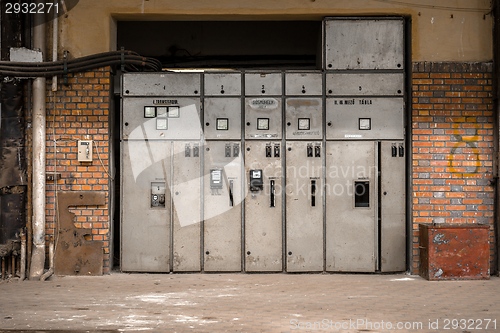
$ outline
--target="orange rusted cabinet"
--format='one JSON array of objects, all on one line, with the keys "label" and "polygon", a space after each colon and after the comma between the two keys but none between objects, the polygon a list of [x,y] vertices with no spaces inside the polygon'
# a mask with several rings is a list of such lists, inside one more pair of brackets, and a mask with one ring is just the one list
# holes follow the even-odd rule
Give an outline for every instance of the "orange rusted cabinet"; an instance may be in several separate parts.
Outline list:
[{"label": "orange rusted cabinet", "polygon": [[420,275],[429,280],[456,280],[479,279],[489,279],[490,273],[489,256],[489,226],[480,224],[419,224],[420,240],[419,244],[420,252]]}]

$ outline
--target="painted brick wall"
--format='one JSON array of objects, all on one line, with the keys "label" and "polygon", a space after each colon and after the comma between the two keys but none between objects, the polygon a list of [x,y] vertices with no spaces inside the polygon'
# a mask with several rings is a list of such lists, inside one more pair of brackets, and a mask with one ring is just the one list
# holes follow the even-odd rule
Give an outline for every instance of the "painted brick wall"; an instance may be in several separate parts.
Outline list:
[{"label": "painted brick wall", "polygon": [[413,213],[413,273],[418,273],[419,256],[418,239],[418,223],[482,223],[490,225],[491,262],[493,269],[494,249],[494,189],[490,182],[493,178],[494,128],[492,85],[493,64],[489,63],[425,63],[413,63],[412,84],[412,169],[411,173]]},{"label": "painted brick wall", "polygon": [[[98,240],[104,242],[104,254],[103,273],[110,273],[110,230],[109,197],[110,179],[109,175],[110,109],[110,87],[111,75],[108,67],[103,69],[70,75],[68,79],[68,85],[63,84],[60,78],[57,92],[51,92],[51,80],[47,80],[47,143],[47,174],[58,173],[62,176],[57,182],[47,182],[46,230],[47,240],[55,234],[57,208],[55,202],[56,191],[106,191],[106,204],[102,206],[93,206],[75,207],[71,211],[76,214],[75,219],[75,227],[91,229],[91,235],[88,240]],[[93,140],[93,162],[77,162],[77,140],[86,139]]]}]

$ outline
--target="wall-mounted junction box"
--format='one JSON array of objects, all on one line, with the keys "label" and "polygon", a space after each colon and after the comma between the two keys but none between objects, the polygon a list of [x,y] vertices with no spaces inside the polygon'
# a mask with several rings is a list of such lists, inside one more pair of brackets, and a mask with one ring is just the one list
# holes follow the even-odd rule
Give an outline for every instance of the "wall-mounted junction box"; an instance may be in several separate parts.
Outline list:
[{"label": "wall-mounted junction box", "polygon": [[92,154],[92,148],[93,150],[92,144],[92,140],[79,140],[78,143],[78,161],[81,162],[92,162],[93,159]]}]

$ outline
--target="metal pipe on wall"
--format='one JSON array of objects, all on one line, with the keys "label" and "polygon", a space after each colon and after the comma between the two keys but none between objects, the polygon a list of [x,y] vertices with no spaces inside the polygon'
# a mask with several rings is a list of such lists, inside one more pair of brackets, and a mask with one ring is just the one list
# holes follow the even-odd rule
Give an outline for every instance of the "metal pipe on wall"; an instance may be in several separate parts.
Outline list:
[{"label": "metal pipe on wall", "polygon": [[495,191],[494,211],[495,221],[494,227],[495,231],[496,259],[494,263],[497,275],[500,276],[500,208],[499,210],[500,202],[500,151],[500,103],[498,98],[500,95],[500,80],[499,82],[500,69],[498,65],[500,61],[500,0],[496,0],[492,2],[492,9],[494,21],[493,35],[494,55],[494,77],[493,86],[495,106],[495,120],[494,141],[494,169],[493,173],[495,177],[495,183],[494,181]]},{"label": "metal pipe on wall", "polygon": [[[32,258],[29,279],[39,280],[44,273],[45,257],[45,171],[46,158],[45,156],[46,144],[46,107],[45,103],[46,89],[46,79],[43,77],[37,77],[33,83],[33,187],[33,220],[32,224],[33,230],[33,241]],[[42,57],[44,56],[46,43],[45,36],[45,25],[42,15],[34,15],[34,25],[33,48],[42,52]]]},{"label": "metal pipe on wall", "polygon": [[54,241],[52,237],[51,238],[49,244],[49,270],[46,272],[40,277],[40,281],[44,281],[48,279],[49,277],[53,275],[54,271]]},{"label": "metal pipe on wall", "polygon": [[[53,40],[52,47],[52,59],[54,62],[57,61],[58,57],[58,14],[55,10],[54,13],[52,27],[53,28],[52,35]],[[57,91],[57,77],[55,74],[52,78],[52,90],[53,92]],[[58,1],[59,0],[54,0],[54,5],[57,5]]]},{"label": "metal pipe on wall", "polygon": [[20,278],[22,282],[26,277],[26,234],[23,232],[21,235],[21,244],[20,263]]}]

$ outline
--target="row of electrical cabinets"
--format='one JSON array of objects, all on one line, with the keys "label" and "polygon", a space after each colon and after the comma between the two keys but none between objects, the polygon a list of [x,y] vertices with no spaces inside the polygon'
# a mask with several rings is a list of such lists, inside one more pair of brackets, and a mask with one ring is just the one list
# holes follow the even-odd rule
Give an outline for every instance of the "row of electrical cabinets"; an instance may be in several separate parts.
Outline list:
[{"label": "row of electrical cabinets", "polygon": [[128,74],[123,75],[123,94],[128,97],[149,96],[210,96],[214,97],[233,96],[334,96],[404,96],[404,75],[403,71],[391,72],[379,72],[375,71],[363,72],[346,72],[333,73],[317,71],[267,71],[247,71],[243,72],[235,71],[213,72],[207,71],[203,73],[179,72]]},{"label": "row of electrical cabinets", "polygon": [[404,65],[404,20],[400,18],[346,18],[323,19],[322,71],[221,71],[124,74],[121,84],[122,97],[121,228],[121,267],[123,271],[169,272],[219,272],[236,271],[259,272],[308,272],[331,271],[347,272],[404,271],[406,267],[404,108],[405,86]]},{"label": "row of electrical cabinets", "polygon": [[404,135],[404,76],[402,72],[390,73],[333,73],[284,71],[286,72],[225,72],[191,73],[157,73],[127,74],[123,75],[123,123],[122,138],[127,140],[140,139],[199,139],[203,137],[208,140],[270,139],[281,139],[284,134],[287,139],[321,140],[325,132],[326,139],[402,139]]},{"label": "row of electrical cabinets", "polygon": [[249,140],[242,145],[241,141],[209,141],[201,145],[200,141],[123,141],[122,178],[121,270],[127,271],[168,272],[223,272],[234,271],[261,272],[307,272],[330,271],[347,272],[402,271],[406,269],[405,184],[404,141],[286,141]]},{"label": "row of electrical cabinets", "polygon": [[[404,99],[399,97],[359,98],[328,98],[304,97],[276,98],[270,97],[242,98],[205,98],[202,103],[199,99],[174,97],[162,99],[144,97],[124,98],[122,138],[127,140],[146,139],[152,140],[179,139],[197,140],[203,137],[208,140],[238,140],[242,138],[249,139],[281,139],[284,135],[286,139],[307,140],[322,140],[325,132],[326,140],[349,139],[363,139],[367,140],[388,139],[404,139]],[[326,111],[324,116],[324,103]]]}]

